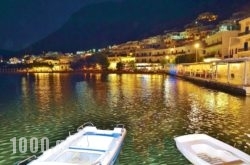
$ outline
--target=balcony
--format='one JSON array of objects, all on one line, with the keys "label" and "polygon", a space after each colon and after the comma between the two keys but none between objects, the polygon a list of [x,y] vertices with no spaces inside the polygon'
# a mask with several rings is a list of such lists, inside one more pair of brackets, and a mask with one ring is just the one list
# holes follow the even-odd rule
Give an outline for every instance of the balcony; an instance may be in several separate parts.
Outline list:
[{"label": "balcony", "polygon": [[222,44],[222,41],[218,41],[210,44],[207,44],[204,46],[209,47],[220,45]]},{"label": "balcony", "polygon": [[170,55],[183,55],[187,53],[186,51],[182,50],[180,51],[173,51],[168,54]]},{"label": "balcony", "polygon": [[250,34],[250,31],[244,31],[246,32],[239,33],[238,36],[243,36],[249,34]]},{"label": "balcony", "polygon": [[249,57],[250,55],[250,49],[248,48],[240,48],[239,50],[238,48],[238,53],[237,53],[239,57]]}]

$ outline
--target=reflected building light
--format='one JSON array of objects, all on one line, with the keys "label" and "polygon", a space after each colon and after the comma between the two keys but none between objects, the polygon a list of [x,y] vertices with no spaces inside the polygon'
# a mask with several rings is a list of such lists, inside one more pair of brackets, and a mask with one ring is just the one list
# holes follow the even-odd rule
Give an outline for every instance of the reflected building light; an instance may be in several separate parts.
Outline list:
[{"label": "reflected building light", "polygon": [[[63,94],[65,91],[67,90],[62,88],[62,84],[60,75],[61,75],[60,73],[56,73],[54,74],[53,75],[53,85],[52,89],[53,93],[55,93],[54,97],[54,101],[59,104],[63,103]],[[64,89],[64,92],[63,91]]]},{"label": "reflected building light", "polygon": [[198,50],[200,46],[200,44],[199,43],[195,43],[194,45],[195,49],[195,55],[196,61],[194,62],[198,62]]},{"label": "reflected building light", "polygon": [[36,100],[37,102],[38,110],[42,111],[46,111],[49,110],[50,104],[50,100],[51,102],[50,96],[51,96],[53,91],[51,91],[50,86],[49,73],[35,73],[35,79],[36,83],[35,89],[36,93],[35,94]]}]

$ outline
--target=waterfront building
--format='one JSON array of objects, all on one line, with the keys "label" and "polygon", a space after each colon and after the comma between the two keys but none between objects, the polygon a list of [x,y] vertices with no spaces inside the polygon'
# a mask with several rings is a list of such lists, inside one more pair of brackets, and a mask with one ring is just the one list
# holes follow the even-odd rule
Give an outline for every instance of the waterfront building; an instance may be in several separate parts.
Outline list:
[{"label": "waterfront building", "polygon": [[8,63],[11,64],[17,64],[21,63],[21,60],[20,59],[16,57],[13,57],[9,59]]},{"label": "waterfront building", "polygon": [[131,41],[118,45],[114,45],[109,49],[110,53],[110,56],[124,56],[122,57],[129,55],[131,56],[137,49],[140,49],[139,41]]},{"label": "waterfront building", "polygon": [[158,49],[150,48],[148,49],[141,49],[135,52],[136,62],[141,62],[139,63],[146,62],[150,62],[148,63],[152,62],[153,63],[162,61],[160,60],[166,56],[164,55],[167,55],[169,51],[169,49]]},{"label": "waterfront building", "polygon": [[158,35],[156,36],[150,37],[142,40],[140,43],[140,47],[143,49],[149,49],[151,48],[156,49],[160,49],[165,48],[165,46],[164,39],[162,35]]},{"label": "waterfront building", "polygon": [[34,62],[34,60],[35,62],[38,57],[34,55],[25,55],[22,60],[24,62],[22,63],[29,64],[33,64]]},{"label": "waterfront building", "polygon": [[133,55],[135,51],[135,50],[140,48],[139,42],[137,41],[131,41],[118,45],[114,45],[109,48],[109,53],[108,57],[107,57],[110,64],[108,68],[111,70],[116,70],[117,63],[121,62],[122,63],[125,65],[126,65],[132,62],[135,62],[135,57],[134,59]]},{"label": "waterfront building", "polygon": [[26,63],[30,64],[34,64],[31,66],[33,67],[27,68],[27,72],[48,72],[59,71],[57,72],[66,71],[71,71],[70,64],[73,60],[72,56],[60,54],[54,54],[51,56],[52,55],[48,55],[44,57],[39,57],[30,61],[30,57],[26,62]]},{"label": "waterfront building", "polygon": [[200,35],[201,27],[197,25],[194,23],[190,24],[189,24],[185,26],[185,31],[189,39],[194,40],[198,40],[200,39]]},{"label": "waterfront building", "polygon": [[175,65],[168,65],[167,69],[167,73],[185,78],[186,78],[192,81],[198,81],[209,86],[215,87],[219,89],[224,88],[226,92],[231,90],[236,91],[243,91],[244,95],[250,95],[250,58],[236,58],[238,59],[231,58],[226,59],[212,62],[190,63],[186,63]]},{"label": "waterfront building", "polygon": [[240,29],[238,21],[234,20],[237,18],[230,18],[232,19],[225,20],[221,22],[217,25],[217,29],[220,31],[229,31],[238,30]]},{"label": "waterfront building", "polygon": [[234,57],[234,58],[249,57],[250,57],[250,51],[249,47],[250,43],[250,17],[244,19],[239,21],[240,27],[240,31],[237,37],[234,37],[230,38],[231,43],[230,41],[229,49],[230,55]]},{"label": "waterfront building", "polygon": [[126,66],[123,66],[128,69],[129,69],[130,65],[133,63],[135,63],[135,57],[129,56],[108,56],[108,60],[110,64],[108,68],[108,69],[112,70],[116,70],[117,69],[116,66],[117,68],[117,63],[121,62],[122,63]]},{"label": "waterfront building", "polygon": [[205,50],[204,59],[220,59],[231,58],[232,56],[233,55],[229,55],[229,47],[231,40],[231,38],[239,36],[238,35],[239,31],[237,30],[233,30],[231,31],[219,31],[213,34],[207,36],[205,40]]},{"label": "waterfront building", "polygon": [[147,38],[143,40],[139,41],[129,42],[117,46],[117,48],[112,50],[116,57],[120,56],[123,57],[130,56],[135,57],[135,62],[140,64],[145,63],[149,63],[161,65],[163,63],[169,64],[172,63],[195,62],[220,60],[230,58],[250,57],[250,53],[248,47],[250,39],[249,27],[250,17],[239,21],[235,16],[227,20],[225,20],[219,23],[216,28],[211,28],[210,24],[204,25],[200,23],[203,18],[207,20],[207,22],[213,21],[217,18],[214,14],[206,13],[201,15],[196,21],[186,26],[184,32],[170,32],[166,34]]},{"label": "waterfront building", "polygon": [[53,66],[53,71],[71,71],[72,69],[70,68],[70,64],[73,60],[72,56],[66,55],[61,55],[63,56],[59,56],[61,57],[57,59],[59,60],[58,63]]}]

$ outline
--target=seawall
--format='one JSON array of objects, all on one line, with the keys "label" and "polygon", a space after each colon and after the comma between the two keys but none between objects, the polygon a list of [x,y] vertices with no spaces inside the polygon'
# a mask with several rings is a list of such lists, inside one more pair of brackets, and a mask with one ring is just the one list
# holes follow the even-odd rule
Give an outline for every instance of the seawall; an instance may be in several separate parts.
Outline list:
[{"label": "seawall", "polygon": [[203,86],[208,88],[213,89],[220,91],[221,91],[235,95],[244,96],[250,96],[250,87],[246,87],[238,85],[235,85],[227,83],[219,82],[215,80],[207,79],[198,77],[194,77],[181,75],[177,75],[169,74],[169,75],[181,78],[182,79],[186,80],[198,85]]}]

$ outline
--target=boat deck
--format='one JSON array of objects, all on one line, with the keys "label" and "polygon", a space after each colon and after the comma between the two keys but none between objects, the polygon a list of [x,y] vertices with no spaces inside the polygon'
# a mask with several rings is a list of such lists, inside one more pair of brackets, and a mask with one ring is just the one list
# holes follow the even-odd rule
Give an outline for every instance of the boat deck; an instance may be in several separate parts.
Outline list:
[{"label": "boat deck", "polygon": [[[36,165],[65,165],[90,165],[97,164],[101,162],[108,162],[114,159],[117,153],[125,135],[123,132],[123,128],[114,128],[114,130],[99,130],[94,127],[89,127],[69,137],[64,141],[60,144],[52,149],[47,151],[33,163]],[[33,165],[32,163],[29,165]]]},{"label": "boat deck", "polygon": [[53,158],[53,161],[60,162],[69,163],[86,164],[90,164],[94,162],[98,159],[102,157],[106,151],[107,152],[112,146],[114,142],[115,143],[116,139],[122,135],[115,133],[112,132],[114,131],[98,131],[98,133],[92,132],[87,132],[82,135],[78,140],[74,142],[59,155],[57,157]]},{"label": "boat deck", "polygon": [[249,164],[250,160],[250,156],[241,151],[227,144],[209,136],[204,134],[189,134],[191,135],[186,135],[175,138],[177,147],[188,160],[194,164],[203,164],[224,165],[245,165]]}]

